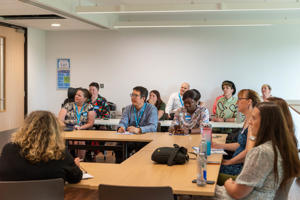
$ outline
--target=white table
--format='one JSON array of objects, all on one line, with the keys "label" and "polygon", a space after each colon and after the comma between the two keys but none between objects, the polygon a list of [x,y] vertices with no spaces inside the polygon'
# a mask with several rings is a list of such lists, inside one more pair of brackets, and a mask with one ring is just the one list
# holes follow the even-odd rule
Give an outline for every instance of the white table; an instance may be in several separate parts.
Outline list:
[{"label": "white table", "polygon": [[[229,122],[210,122],[213,128],[241,128],[243,127],[243,123]],[[94,124],[97,125],[116,125],[116,127],[119,123],[120,119],[110,119],[106,120],[102,119],[96,119]],[[159,121],[162,127],[169,127],[171,124],[172,120],[162,120],[164,121]]]}]

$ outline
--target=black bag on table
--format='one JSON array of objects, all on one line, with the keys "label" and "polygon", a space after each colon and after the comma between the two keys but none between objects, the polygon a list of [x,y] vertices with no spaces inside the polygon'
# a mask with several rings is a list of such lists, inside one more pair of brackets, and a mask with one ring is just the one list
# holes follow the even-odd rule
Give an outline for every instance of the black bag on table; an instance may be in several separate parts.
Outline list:
[{"label": "black bag on table", "polygon": [[160,164],[166,164],[169,166],[171,166],[175,164],[182,164],[186,163],[189,159],[188,153],[186,148],[184,147],[180,147],[179,145],[175,144],[174,143],[174,147],[160,147],[156,149],[153,153],[151,159],[153,159],[151,160]]}]

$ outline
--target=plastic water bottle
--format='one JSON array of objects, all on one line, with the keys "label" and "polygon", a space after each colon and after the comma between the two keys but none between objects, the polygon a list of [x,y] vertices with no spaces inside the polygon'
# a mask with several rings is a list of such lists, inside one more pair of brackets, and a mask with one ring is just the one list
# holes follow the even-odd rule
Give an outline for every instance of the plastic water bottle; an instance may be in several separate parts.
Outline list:
[{"label": "plastic water bottle", "polygon": [[207,161],[206,158],[205,153],[200,152],[199,154],[198,152],[197,161],[198,172],[197,175],[197,185],[200,186],[205,186],[206,184],[206,175],[207,177],[206,166]]},{"label": "plastic water bottle", "polygon": [[205,139],[206,143],[206,154],[207,156],[211,155],[211,150],[212,134],[212,128],[211,124],[203,124],[202,135]]}]

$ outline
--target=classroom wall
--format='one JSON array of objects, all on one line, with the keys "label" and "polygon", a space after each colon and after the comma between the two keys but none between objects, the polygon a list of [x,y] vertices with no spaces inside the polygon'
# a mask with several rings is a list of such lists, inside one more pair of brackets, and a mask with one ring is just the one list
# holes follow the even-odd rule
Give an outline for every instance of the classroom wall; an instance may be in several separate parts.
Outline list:
[{"label": "classroom wall", "polygon": [[299,38],[300,27],[284,25],[286,26],[252,27],[235,27],[168,29],[139,29],[116,31],[88,31],[46,32],[46,68],[42,67],[38,73],[43,75],[38,79],[32,81],[41,85],[29,90],[39,92],[42,86],[46,92],[44,102],[40,102],[40,95],[32,99],[31,108],[45,106],[45,108],[57,113],[60,109],[60,105],[66,96],[67,90],[58,90],[56,84],[56,58],[71,58],[71,86],[76,87],[87,87],[92,80],[105,84],[104,88],[99,92],[109,100],[117,104],[118,110],[130,103],[129,95],[135,85],[142,85],[150,89],[159,89],[165,102],[171,93],[178,90],[181,82],[186,81],[190,83],[192,88],[197,88],[202,94],[201,100],[205,102],[210,109],[215,98],[222,93],[220,86],[221,82],[226,79],[234,81],[238,89],[249,88],[259,91],[262,84],[267,83],[273,87],[273,95],[289,99],[300,99],[300,86],[298,77],[300,73],[300,42]]},{"label": "classroom wall", "polygon": [[[28,44],[27,48],[28,58],[28,98],[28,113],[35,110],[48,109],[47,88],[45,79],[50,78],[46,74],[46,36],[46,32],[41,30],[32,28],[28,28]],[[55,77],[55,75],[52,76]]]}]

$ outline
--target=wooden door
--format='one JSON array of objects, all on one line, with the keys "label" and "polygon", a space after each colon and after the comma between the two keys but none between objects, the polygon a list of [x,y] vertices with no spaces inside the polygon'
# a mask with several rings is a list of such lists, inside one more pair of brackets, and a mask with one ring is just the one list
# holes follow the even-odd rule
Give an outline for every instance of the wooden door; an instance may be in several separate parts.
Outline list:
[{"label": "wooden door", "polygon": [[24,33],[13,28],[2,26],[0,24],[0,36],[4,37],[5,39],[4,57],[5,61],[4,71],[5,77],[4,82],[5,102],[5,106],[4,110],[0,111],[0,131],[13,129],[20,127],[24,119],[24,56],[24,47],[25,37]]}]

